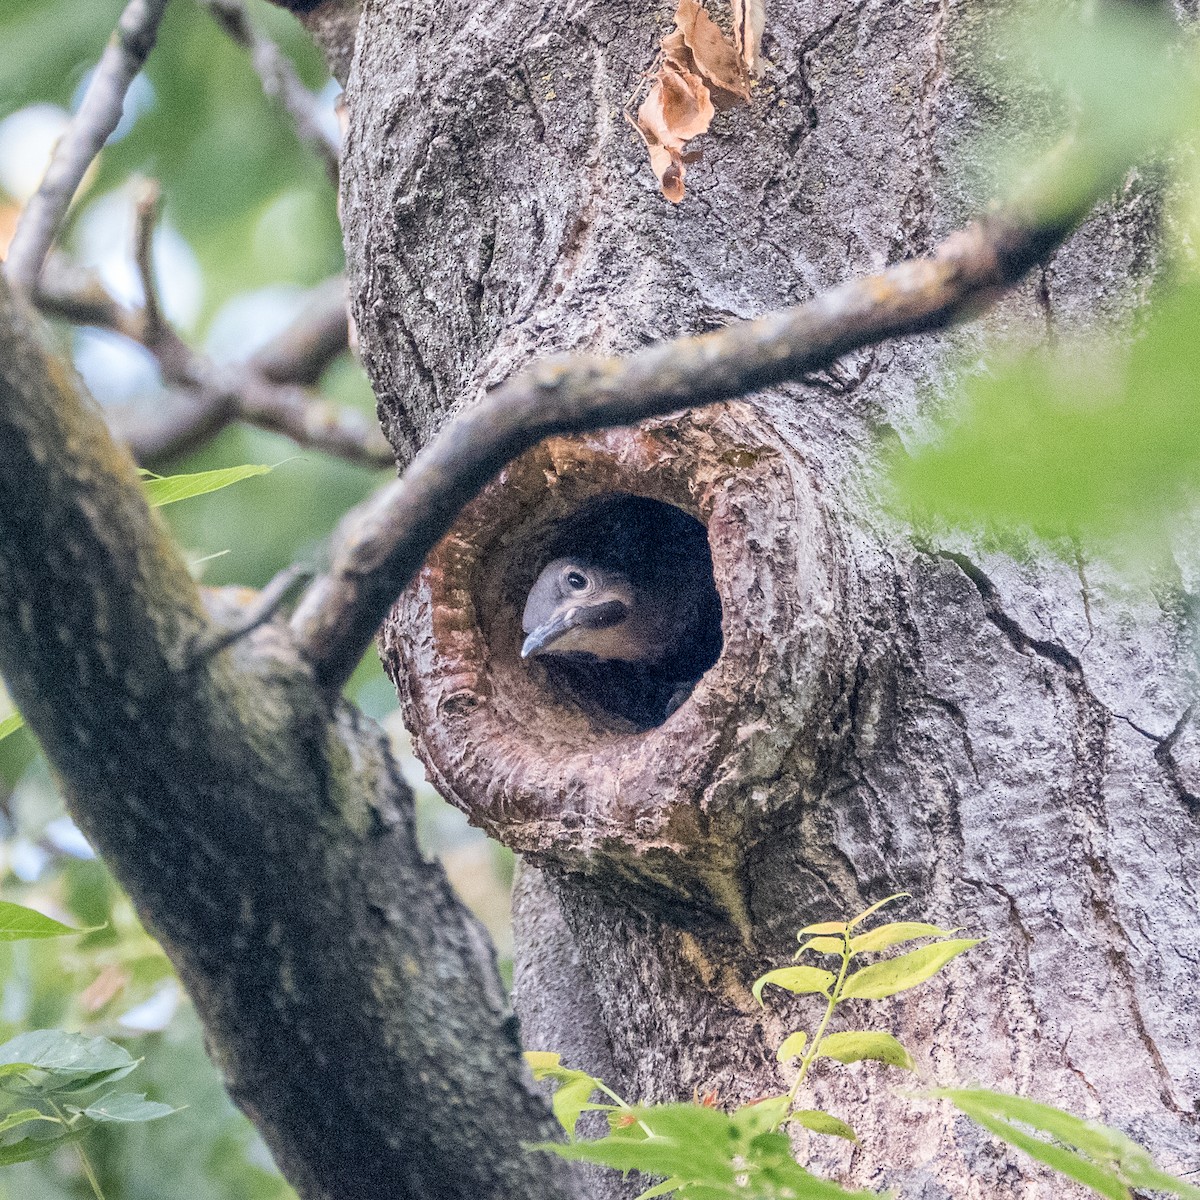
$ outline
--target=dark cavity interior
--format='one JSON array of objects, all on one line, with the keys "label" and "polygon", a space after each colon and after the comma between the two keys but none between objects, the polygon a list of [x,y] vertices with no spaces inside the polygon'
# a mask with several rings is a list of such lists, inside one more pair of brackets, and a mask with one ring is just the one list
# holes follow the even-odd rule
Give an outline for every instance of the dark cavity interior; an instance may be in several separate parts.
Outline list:
[{"label": "dark cavity interior", "polygon": [[715,584],[707,532],[702,523],[673,505],[642,497],[620,494],[594,500],[550,528],[533,578],[549,561],[562,557],[577,557],[624,573],[639,593],[667,606],[677,626],[667,642],[671,651],[654,663],[635,663],[549,655],[527,660],[528,669],[542,673],[548,684],[566,700],[591,712],[645,730],[662,724],[689,696],[702,675],[718,661],[722,648],[721,605]]}]

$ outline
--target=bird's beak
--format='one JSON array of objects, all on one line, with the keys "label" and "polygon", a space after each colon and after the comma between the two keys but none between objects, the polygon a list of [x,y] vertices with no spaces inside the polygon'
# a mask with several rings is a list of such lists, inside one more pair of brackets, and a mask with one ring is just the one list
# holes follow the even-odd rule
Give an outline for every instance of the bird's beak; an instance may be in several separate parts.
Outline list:
[{"label": "bird's beak", "polygon": [[579,610],[576,606],[557,613],[546,622],[529,633],[522,646],[521,653],[522,660],[531,657],[556,641],[576,625]]}]

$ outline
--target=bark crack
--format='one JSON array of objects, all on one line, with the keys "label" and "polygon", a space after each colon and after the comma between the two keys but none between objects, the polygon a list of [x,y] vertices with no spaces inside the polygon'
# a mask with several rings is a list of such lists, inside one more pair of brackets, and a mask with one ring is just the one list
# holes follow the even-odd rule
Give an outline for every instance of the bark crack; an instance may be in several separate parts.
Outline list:
[{"label": "bark crack", "polygon": [[1053,279],[1053,271],[1049,260],[1041,265],[1035,287],[1035,297],[1045,325],[1047,340],[1052,343],[1056,332],[1051,290]]},{"label": "bark crack", "polygon": [[1192,718],[1196,708],[1195,704],[1188,707],[1165,738],[1159,739],[1153,755],[1179,797],[1193,817],[1200,817],[1200,796],[1189,788],[1183,778],[1180,766],[1173,753],[1174,748],[1184,730]]},{"label": "bark crack", "polygon": [[933,217],[936,204],[934,185],[938,164],[936,148],[936,107],[945,73],[946,33],[949,17],[947,0],[938,0],[933,14],[928,40],[930,59],[928,69],[920,76],[910,128],[914,130],[910,138],[916,145],[914,178],[903,200],[898,235],[892,244],[889,261],[926,253],[933,241]]},{"label": "bark crack", "polygon": [[[974,585],[982,601],[985,615],[1019,653],[1035,655],[1063,669],[1068,689],[1078,704],[1080,745],[1075,758],[1081,769],[1070,786],[1071,801],[1088,817],[1090,826],[1107,830],[1104,802],[1108,726],[1112,720],[1121,720],[1156,744],[1158,759],[1165,743],[1179,737],[1185,718],[1181,718],[1168,739],[1157,738],[1124,715],[1112,712],[1087,686],[1080,660],[1062,645],[1051,640],[1032,638],[1002,607],[997,587],[981,568],[962,553],[934,549],[933,555],[953,562]],[[1082,830],[1084,855],[1093,881],[1092,904],[1098,925],[1108,934],[1108,956],[1114,978],[1122,987],[1132,1025],[1159,1082],[1159,1095],[1165,1107],[1181,1115],[1192,1115],[1174,1098],[1174,1080],[1145,1021],[1136,984],[1136,973],[1123,946],[1129,940],[1114,903],[1117,887],[1111,868],[1093,843],[1091,827]],[[1171,768],[1163,764],[1169,779]]]},{"label": "bark crack", "polygon": [[970,736],[967,719],[959,705],[948,698],[927,692],[927,698],[930,704],[948,715],[960,734],[965,756],[977,784],[983,782],[975,759],[972,740]]},{"label": "bark crack", "polygon": [[[1090,645],[1095,633],[1093,624],[1090,600],[1090,589],[1086,575],[1084,560],[1077,547],[1073,558],[1080,587],[1081,595],[1089,636],[1081,649],[1085,649]],[[1050,300],[1047,292],[1047,305]],[[1045,269],[1043,269],[1043,280],[1045,277]]]},{"label": "bark crack", "polygon": [[[1037,656],[1061,668],[1078,688],[1108,717],[1122,722],[1147,739],[1160,746],[1166,740],[1140,725],[1130,717],[1112,709],[1097,697],[1086,682],[1082,664],[1078,656],[1057,641],[1032,637],[1003,608],[998,590],[987,574],[964,554],[946,550],[927,549],[933,556],[953,562],[974,585],[982,600],[985,615],[1019,653]],[[1175,727],[1178,731],[1187,713]]]},{"label": "bark crack", "polygon": [[999,591],[988,575],[965,555],[954,551],[936,549],[927,551],[936,557],[953,562],[975,587],[982,601],[985,616],[1005,637],[1017,652],[1027,655],[1031,654],[1049,661],[1083,683],[1082,665],[1078,657],[1061,644],[1052,640],[1031,637],[1003,608]]}]

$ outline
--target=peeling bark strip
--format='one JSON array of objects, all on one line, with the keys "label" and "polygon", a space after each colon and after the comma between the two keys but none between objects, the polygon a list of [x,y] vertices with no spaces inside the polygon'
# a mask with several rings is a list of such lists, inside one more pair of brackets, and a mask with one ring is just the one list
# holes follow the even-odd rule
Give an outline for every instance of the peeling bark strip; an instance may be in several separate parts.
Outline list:
[{"label": "peeling bark strip", "polygon": [[[1177,1172],[1196,1169],[1200,964],[1195,797],[1200,791],[1188,590],[1193,563],[1141,594],[1097,564],[1028,556],[1019,563],[946,535],[924,553],[879,517],[870,467],[883,436],[922,434],[950,366],[979,359],[982,335],[962,326],[937,339],[906,335],[996,304],[990,325],[1030,340],[1098,312],[1115,321],[1148,291],[1157,271],[1154,190],[1139,176],[1093,184],[1118,193],[1066,246],[1030,212],[970,230],[932,260],[910,261],[941,244],[987,201],[948,176],[944,164],[981,154],[973,135],[1003,119],[1003,98],[963,81],[961,64],[991,61],[983,34],[997,7],[985,0],[891,4],[836,0],[772,8],[767,38],[772,67],[751,104],[710,125],[705,154],[721,168],[691,172],[687,206],[665,203],[644,166],[644,148],[619,118],[664,11],[647,4],[532,7],[488,0],[464,23],[453,5],[367,0],[350,87],[344,210],[354,315],[390,441],[417,470],[361,527],[365,560],[406,575],[425,553],[415,524],[435,535],[472,498],[386,624],[384,650],[429,773],[473,819],[529,854],[518,903],[517,998],[526,1043],[605,1076],[627,1095],[669,1100],[717,1089],[723,1103],[780,1092],[790,1081],[772,1057],[784,1034],[811,1017],[804,1004],[761,1010],[744,985],[795,951],[794,929],[907,889],[917,897],[902,915],[989,934],[968,961],[879,1014],[915,1055],[922,1084],[979,1080],[1112,1122],[1149,1144]],[[675,714],[643,735],[595,718],[517,657],[520,604],[562,522],[615,490],[674,504],[706,524],[723,615],[724,655]],[[1063,1189],[943,1112],[885,1094],[872,1067],[817,1078],[811,1104],[850,1118],[863,1140],[852,1154],[812,1138],[799,1150],[836,1178],[925,1200],[989,1193],[1058,1200]],[[338,562],[366,637],[380,609],[345,557]],[[465,430],[482,435],[492,458],[466,470]],[[1021,269],[1053,254],[1040,301]],[[677,413],[737,392],[758,387],[753,403]],[[595,421],[641,422],[634,429],[564,436]],[[606,1200],[630,1193],[609,1176],[592,1193]],[[507,449],[525,451],[485,487]],[[1034,111],[1031,120],[1051,129],[1062,114]],[[743,326],[745,317],[789,309],[789,315]],[[894,326],[870,326],[877,299]]]},{"label": "peeling bark strip", "polygon": [[567,1193],[558,1169],[524,1154],[519,1143],[555,1137],[557,1126],[529,1084],[487,937],[454,897],[440,867],[424,861],[416,844],[411,797],[377,727],[321,696],[280,626],[265,626],[215,655],[215,639],[245,614],[221,593],[209,598],[217,620],[206,615],[185,563],[145,502],[132,461],[109,437],[97,409],[81,402],[70,369],[43,349],[33,317],[0,282],[0,672],[64,785],[69,809],[172,959],[205,1025],[207,1044],[236,1103],[254,1120],[283,1171],[305,1200],[457,1200],[464,1196],[562,1197]]},{"label": "peeling bark strip", "polygon": [[661,41],[659,63],[652,80],[649,94],[639,109],[635,126],[647,145],[651,163],[666,198],[678,204],[684,196],[684,164],[700,160],[701,151],[688,151],[688,142],[706,132],[715,112],[751,102],[747,70],[734,45],[728,41],[697,0],[680,0],[675,16],[675,27]]}]

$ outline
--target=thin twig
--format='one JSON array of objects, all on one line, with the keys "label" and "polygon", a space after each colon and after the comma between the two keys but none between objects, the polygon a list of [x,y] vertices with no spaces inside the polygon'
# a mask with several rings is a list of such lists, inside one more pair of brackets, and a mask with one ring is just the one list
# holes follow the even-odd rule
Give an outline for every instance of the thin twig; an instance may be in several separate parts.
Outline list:
[{"label": "thin twig", "polygon": [[395,466],[395,455],[375,421],[359,411],[319,400],[302,388],[272,383],[259,374],[246,372],[238,392],[240,404],[239,418],[257,427],[283,434],[299,445],[317,448],[342,459],[370,466]]},{"label": "thin twig", "polygon": [[[111,418],[114,431],[143,465],[158,466],[200,447],[227,426],[239,420],[285,435],[300,444],[366,467],[392,467],[394,454],[377,425],[361,413],[322,401],[317,394],[298,385],[315,383],[329,363],[348,347],[344,278],[337,277],[317,286],[299,318],[242,365],[218,368],[190,349],[160,315],[156,323],[148,322],[144,310],[121,305],[91,272],[74,266],[59,256],[52,256],[34,297],[42,311],[78,323],[114,330],[145,346],[156,356],[172,394],[153,416],[124,424],[117,413]],[[139,217],[139,271],[147,271],[145,226]]]},{"label": "thin twig", "polygon": [[325,370],[349,345],[349,320],[345,277],[336,275],[313,288],[300,314],[285,330],[254,354],[251,361],[257,371],[272,383],[314,385]]},{"label": "thin twig", "polygon": [[216,386],[174,388],[157,406],[152,414],[139,413],[136,409],[117,409],[105,414],[113,437],[126,445],[139,465],[159,470],[206,445],[226,428],[238,420],[240,407],[236,391]]},{"label": "thin twig", "polygon": [[950,236],[928,257],[898,264],[879,274],[843,284],[794,309],[704,335],[665,342],[624,358],[562,358],[545,362],[511,380],[446,424],[401,476],[350,513],[339,528],[330,572],[312,583],[295,610],[291,627],[323,687],[334,695],[353,671],[390,607],[463,508],[509,462],[548,436],[597,430],[733,398],[791,380],[828,365],[850,351],[899,336],[942,328],[981,310],[1063,240],[1115,181],[1088,157],[1074,153],[1052,182],[1073,181],[1069,190],[1043,178],[1021,205],[988,217]]},{"label": "thin twig", "polygon": [[161,190],[156,180],[145,180],[139,185],[135,205],[134,259],[143,289],[142,322],[141,340],[148,348],[156,345],[164,333],[164,322],[153,269],[153,239],[157,221]]},{"label": "thin twig", "polygon": [[153,265],[153,240],[158,218],[161,190],[156,180],[143,180],[136,190],[133,256],[143,291],[143,304],[136,312],[141,322],[136,339],[157,358],[165,382],[170,385],[186,389],[204,388],[206,384],[206,363],[183,340],[165,318],[156,283]]},{"label": "thin twig", "polygon": [[123,305],[109,292],[95,272],[75,264],[59,253],[52,253],[47,260],[33,295],[34,304],[44,313],[61,318],[74,324],[93,326],[117,332],[135,341],[140,341],[143,323],[140,311]]},{"label": "thin twig", "polygon": [[303,84],[291,62],[275,43],[258,31],[250,20],[240,0],[200,0],[232,40],[248,51],[254,68],[260,79],[265,94],[279,103],[291,119],[300,140],[312,148],[321,158],[331,179],[336,184],[338,180],[340,151],[339,140],[330,134],[328,127],[320,118],[317,97]]},{"label": "thin twig", "polygon": [[73,198],[87,170],[121,120],[126,94],[153,46],[167,0],[130,0],[95,70],[81,104],[57,146],[42,183],[25,208],[10,245],[5,273],[13,284],[32,294],[44,263]]},{"label": "thin twig", "polygon": [[237,620],[197,643],[192,652],[191,665],[197,665],[237,642],[270,620],[279,610],[298,583],[311,577],[314,572],[310,566],[294,564],[276,574],[241,612]]}]

